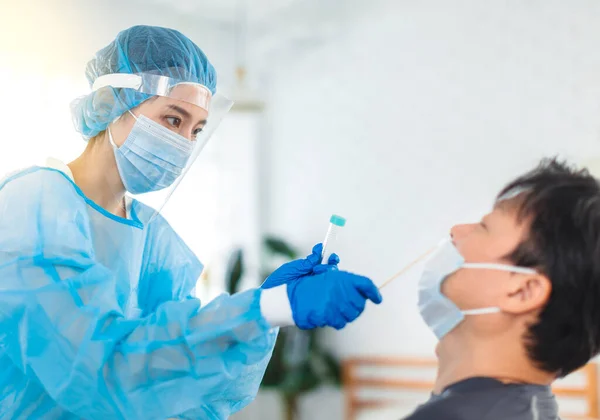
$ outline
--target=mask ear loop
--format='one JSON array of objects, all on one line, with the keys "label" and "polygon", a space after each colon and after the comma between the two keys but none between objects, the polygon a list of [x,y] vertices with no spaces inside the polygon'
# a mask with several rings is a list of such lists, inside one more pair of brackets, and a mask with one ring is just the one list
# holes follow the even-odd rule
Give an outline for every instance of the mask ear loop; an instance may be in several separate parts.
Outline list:
[{"label": "mask ear loop", "polygon": [[487,307],[489,308],[484,308],[467,310],[463,310],[461,311],[463,315],[480,315],[487,314],[500,313],[501,309],[497,307]]},{"label": "mask ear loop", "polygon": [[132,109],[128,109],[128,113],[133,117],[135,121],[138,121],[138,117],[130,110]]},{"label": "mask ear loop", "polygon": [[537,270],[531,268],[525,267],[513,266],[505,264],[491,263],[464,263],[461,268],[481,269],[485,269],[502,271],[519,274],[527,274],[531,275],[533,274],[537,274]]},{"label": "mask ear loop", "polygon": [[110,128],[110,126],[108,126],[106,132],[107,130],[108,138],[109,142],[111,146],[115,149],[118,149],[118,147],[114,141],[113,138]]},{"label": "mask ear loop", "polygon": [[[119,148],[114,141],[111,130],[110,129],[110,125],[114,124],[120,120],[123,116],[124,114],[117,116],[107,127],[106,130],[108,137],[109,142],[114,149],[118,149]],[[130,109],[126,110],[135,118],[137,122],[137,119]]]},{"label": "mask ear loop", "polygon": [[[114,151],[116,152],[119,148],[114,141],[110,127],[110,123],[107,127],[106,131],[108,138],[108,140]],[[127,215],[127,201],[126,197],[123,197],[122,204],[122,208],[125,212]],[[121,117],[121,115],[111,122],[113,123],[117,122]],[[131,113],[135,119],[135,115],[129,110],[127,111]]]},{"label": "mask ear loop", "polygon": [[[496,270],[513,273],[520,274],[524,274],[528,275],[537,274],[537,271],[535,269],[524,267],[512,266],[504,264],[490,263],[466,263],[460,268],[483,269]],[[477,315],[499,313],[501,312],[501,309],[497,307],[486,307],[488,308],[483,308],[466,310],[462,310],[463,315]]]},{"label": "mask ear loop", "polygon": [[410,263],[397,273],[381,284],[378,288],[380,290],[382,289],[394,280],[409,270],[439,247],[435,246],[430,249],[418,257]]}]

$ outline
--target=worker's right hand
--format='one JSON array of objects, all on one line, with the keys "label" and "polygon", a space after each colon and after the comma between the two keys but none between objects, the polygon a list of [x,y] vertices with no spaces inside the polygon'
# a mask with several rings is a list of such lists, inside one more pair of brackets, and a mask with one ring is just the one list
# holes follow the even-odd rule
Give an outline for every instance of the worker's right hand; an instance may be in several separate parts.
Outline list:
[{"label": "worker's right hand", "polygon": [[287,284],[287,292],[290,303],[295,324],[301,329],[309,329],[320,327],[329,326],[339,330],[343,328],[346,324],[355,320],[364,310],[367,299],[377,304],[381,303],[382,298],[377,287],[369,278],[338,270],[331,270],[320,274],[303,277],[301,280]]}]

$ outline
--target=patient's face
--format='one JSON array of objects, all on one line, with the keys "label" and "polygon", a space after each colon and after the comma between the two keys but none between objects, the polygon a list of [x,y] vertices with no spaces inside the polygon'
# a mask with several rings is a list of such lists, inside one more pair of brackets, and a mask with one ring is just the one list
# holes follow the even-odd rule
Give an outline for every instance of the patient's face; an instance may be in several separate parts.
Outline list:
[{"label": "patient's face", "polygon": [[[519,223],[516,216],[516,212],[506,205],[499,205],[478,223],[453,226],[451,233],[454,243],[466,262],[475,262],[496,263],[514,265],[507,258],[526,237],[528,228],[527,223]],[[520,293],[516,282],[523,279],[514,279],[515,274],[497,270],[469,269],[461,269],[447,278],[442,285],[442,292],[456,304],[461,310],[503,306],[510,298],[511,288]],[[450,333],[458,333],[462,330],[468,330],[474,327],[484,333],[496,333],[507,326],[502,323],[507,320],[500,314],[487,314],[489,315],[467,316],[464,321]]]}]

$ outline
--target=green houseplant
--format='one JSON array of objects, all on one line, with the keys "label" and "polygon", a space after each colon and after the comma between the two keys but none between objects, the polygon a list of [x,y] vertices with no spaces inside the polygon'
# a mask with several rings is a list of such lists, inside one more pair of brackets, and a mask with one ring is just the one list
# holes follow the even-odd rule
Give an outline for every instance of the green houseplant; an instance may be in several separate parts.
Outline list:
[{"label": "green houseplant", "polygon": [[[297,416],[298,400],[301,395],[316,389],[325,384],[341,385],[341,369],[337,360],[320,345],[319,330],[304,331],[294,327],[287,327],[280,330],[273,353],[272,357],[261,384],[261,388],[278,391],[283,399],[287,420],[292,420]],[[272,272],[274,260],[292,260],[298,258],[298,253],[288,244],[283,240],[273,237],[267,237],[263,240],[264,258],[261,271],[262,278],[267,278]],[[237,292],[244,270],[243,250],[238,249],[233,252],[227,271],[226,284],[227,291],[231,294]]]}]

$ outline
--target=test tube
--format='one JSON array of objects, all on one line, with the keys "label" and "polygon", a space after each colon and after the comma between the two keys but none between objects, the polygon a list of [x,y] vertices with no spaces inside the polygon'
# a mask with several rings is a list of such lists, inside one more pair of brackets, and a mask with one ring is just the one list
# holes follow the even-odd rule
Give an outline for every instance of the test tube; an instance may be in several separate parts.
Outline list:
[{"label": "test tube", "polygon": [[329,257],[327,254],[327,248],[336,238],[338,230],[345,226],[346,219],[340,216],[336,215],[331,215],[329,227],[325,238],[323,242],[322,259],[322,264],[327,264],[327,258]]}]

